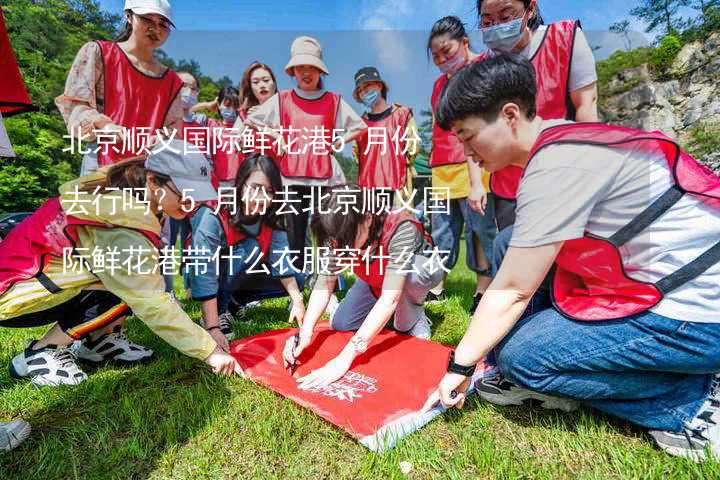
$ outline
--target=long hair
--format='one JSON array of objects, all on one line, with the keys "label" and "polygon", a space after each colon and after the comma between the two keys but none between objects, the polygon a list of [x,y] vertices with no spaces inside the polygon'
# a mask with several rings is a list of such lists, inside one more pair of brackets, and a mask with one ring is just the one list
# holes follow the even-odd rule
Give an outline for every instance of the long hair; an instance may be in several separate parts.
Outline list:
[{"label": "long hair", "polygon": [[[244,186],[252,173],[259,171],[263,173],[269,180],[272,190],[276,193],[282,190],[282,178],[279,170],[271,158],[259,153],[254,153],[244,159],[236,175],[235,184],[237,199],[237,207],[234,214],[231,217],[230,222],[234,227],[239,227],[250,219],[245,214],[245,207],[243,199]],[[262,218],[262,222],[277,230],[286,230],[285,223],[277,214],[280,205],[276,202],[271,202]]]},{"label": "long hair", "polygon": [[244,72],[239,86],[241,106],[240,107],[242,111],[246,111],[255,106],[259,105],[259,101],[256,97],[252,90],[251,77],[254,71],[258,69],[264,69],[268,71],[277,91],[277,82],[274,73],[270,67],[263,63],[255,61]]},{"label": "long hair", "polygon": [[[536,2],[536,8],[533,15],[529,18],[528,23],[528,28],[533,32],[537,30],[540,26],[544,24],[544,20],[539,9]],[[483,0],[477,0],[476,6],[477,14],[478,18],[481,18],[481,12]],[[525,9],[529,8],[532,3],[532,0],[520,0],[523,2]]]},{"label": "long hair", "polygon": [[[337,248],[354,248],[359,226],[365,219],[367,214],[360,209],[364,204],[364,198],[365,194],[362,188],[355,184],[346,184],[333,187],[329,195],[325,195],[321,202],[322,211],[327,213],[313,215],[310,227],[320,246],[331,246]],[[373,214],[372,222],[369,230],[368,239],[362,249],[375,244],[379,241],[386,215]],[[353,205],[357,208],[347,208]]]}]

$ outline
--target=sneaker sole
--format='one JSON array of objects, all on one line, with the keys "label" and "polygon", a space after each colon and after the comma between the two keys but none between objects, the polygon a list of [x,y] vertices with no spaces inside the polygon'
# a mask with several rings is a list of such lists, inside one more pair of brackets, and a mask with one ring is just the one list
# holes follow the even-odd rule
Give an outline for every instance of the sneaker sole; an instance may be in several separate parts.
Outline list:
[{"label": "sneaker sole", "polygon": [[560,398],[550,398],[541,394],[524,393],[520,395],[506,394],[494,394],[478,391],[480,397],[489,402],[494,404],[503,406],[522,405],[528,400],[538,400],[541,404],[542,408],[560,410],[566,412],[571,412],[577,410],[578,406],[577,402]]}]

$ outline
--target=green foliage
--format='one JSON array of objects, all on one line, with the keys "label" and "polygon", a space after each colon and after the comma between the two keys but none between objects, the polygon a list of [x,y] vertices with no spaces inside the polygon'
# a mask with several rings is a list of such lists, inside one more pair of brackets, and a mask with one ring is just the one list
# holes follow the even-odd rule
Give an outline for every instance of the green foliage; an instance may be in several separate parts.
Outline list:
[{"label": "green foliage", "polygon": [[687,151],[696,158],[700,158],[707,154],[720,151],[720,122],[697,122],[690,131],[690,137],[686,145]]},{"label": "green foliage", "polygon": [[656,72],[663,72],[670,67],[684,45],[676,35],[666,35],[661,41],[657,48],[652,51],[650,58],[650,63]]}]

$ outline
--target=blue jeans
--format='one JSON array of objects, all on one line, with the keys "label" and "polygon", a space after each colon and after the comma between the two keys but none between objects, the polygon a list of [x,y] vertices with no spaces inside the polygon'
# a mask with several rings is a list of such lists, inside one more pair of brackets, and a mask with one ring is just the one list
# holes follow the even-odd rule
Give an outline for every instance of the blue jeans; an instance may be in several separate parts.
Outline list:
[{"label": "blue jeans", "polygon": [[494,197],[489,193],[487,209],[484,216],[470,208],[466,198],[450,200],[449,214],[441,213],[431,213],[432,240],[439,250],[450,252],[446,256],[445,265],[447,269],[452,269],[456,264],[459,254],[459,244],[463,230],[465,226],[466,260],[468,268],[477,273],[482,273],[485,269],[479,269],[473,234],[479,238],[486,256],[490,261],[496,232],[494,217]]},{"label": "blue jeans", "polygon": [[678,321],[649,312],[642,313],[622,320],[598,322],[583,322],[570,320],[553,309],[547,309],[520,321],[499,345],[498,364],[503,374],[520,385],[539,392],[577,399],[597,409],[647,428],[679,432],[696,414],[708,396],[713,373],[720,371],[720,324],[708,324]]}]

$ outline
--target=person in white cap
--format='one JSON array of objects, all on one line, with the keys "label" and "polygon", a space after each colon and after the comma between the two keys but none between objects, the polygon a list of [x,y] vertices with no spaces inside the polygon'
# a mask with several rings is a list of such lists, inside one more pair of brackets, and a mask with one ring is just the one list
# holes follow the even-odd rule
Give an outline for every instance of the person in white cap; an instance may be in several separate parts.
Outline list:
[{"label": "person in white cap", "polygon": [[318,40],[302,35],[294,40],[291,47],[291,57],[284,71],[295,79],[296,87],[276,94],[251,112],[246,123],[260,128],[269,127],[280,128],[273,133],[282,145],[278,161],[283,178],[283,185],[289,186],[294,195],[291,199],[302,200],[295,207],[299,214],[290,216],[289,237],[291,250],[304,251],[309,215],[311,188],[345,184],[345,178],[339,163],[332,153],[362,134],[367,127],[361,117],[338,94],[324,90],[322,76],[330,73],[324,62],[322,48]]},{"label": "person in white cap", "polygon": [[[77,364],[77,359],[97,363],[113,360],[122,363],[147,357],[148,350],[129,341],[120,327],[131,312],[164,340],[184,354],[204,361],[217,373],[241,373],[239,365],[218,346],[212,335],[190,319],[177,301],[166,292],[158,250],[160,230],[158,216],[162,213],[176,219],[184,218],[191,209],[189,196],[196,202],[218,198],[210,180],[210,164],[201,153],[182,154],[181,140],[169,143],[175,151],[166,149],[142,158],[126,160],[60,186],[60,196],[52,198],[12,231],[0,244],[0,327],[23,328],[55,324],[42,338],[33,341],[11,361],[10,372],[14,378],[27,378],[37,386],[77,385],[88,377]],[[84,257],[84,266],[77,264]]]},{"label": "person in white cap", "polygon": [[[155,53],[167,40],[173,27],[172,11],[168,0],[126,0],[124,10],[125,23],[114,41],[88,42],[80,49],[68,74],[64,93],[54,99],[72,136],[80,140],[88,151],[84,157],[80,174],[85,174],[103,166],[142,154],[142,148],[151,142],[159,128],[178,129],[182,128],[183,108],[180,92],[184,84],[176,73],[161,64],[155,57]],[[132,142],[124,142],[126,136],[133,136]]]}]

